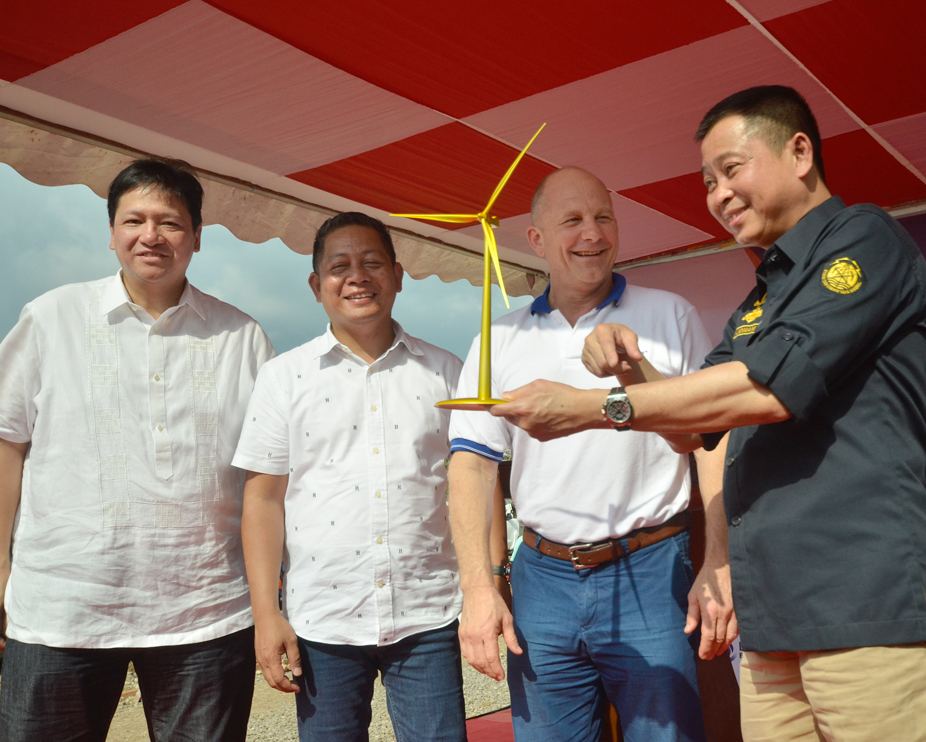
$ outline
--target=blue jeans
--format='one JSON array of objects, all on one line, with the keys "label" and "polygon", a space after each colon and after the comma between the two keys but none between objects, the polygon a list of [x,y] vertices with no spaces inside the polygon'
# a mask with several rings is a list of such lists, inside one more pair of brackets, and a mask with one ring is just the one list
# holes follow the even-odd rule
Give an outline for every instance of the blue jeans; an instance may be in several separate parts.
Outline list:
[{"label": "blue jeans", "polygon": [[33,742],[44,739],[59,742],[104,742],[122,691],[129,662],[133,662],[139,682],[150,739],[159,742],[245,742],[255,677],[254,633],[252,628],[220,638],[195,644],[147,648],[93,649],[66,649],[7,640],[0,690],[0,740],[7,742]]},{"label": "blue jeans", "polygon": [[705,738],[695,667],[695,639],[683,634],[692,575],[687,531],[617,561],[578,571],[570,563],[542,555],[526,546],[519,549],[511,575],[515,627],[523,654],[508,653],[508,669],[515,739],[519,742],[584,742],[600,739],[606,697],[618,709],[626,742],[666,742],[679,740],[702,742]]},{"label": "blue jeans", "polygon": [[387,646],[330,645],[299,639],[303,673],[299,681],[301,688],[296,696],[300,742],[367,742],[374,682],[380,671],[386,691],[388,711],[393,724],[397,742],[465,742],[466,736],[460,648],[456,621],[449,626],[417,634]]}]

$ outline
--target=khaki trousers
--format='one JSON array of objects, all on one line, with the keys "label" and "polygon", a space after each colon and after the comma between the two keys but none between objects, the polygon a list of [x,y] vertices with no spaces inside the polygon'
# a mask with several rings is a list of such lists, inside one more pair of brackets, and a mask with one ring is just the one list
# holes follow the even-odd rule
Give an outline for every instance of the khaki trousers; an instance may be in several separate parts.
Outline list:
[{"label": "khaki trousers", "polygon": [[741,717],[744,742],[824,741],[829,742],[926,742],[926,648],[925,644],[806,652],[744,653],[741,666]]}]

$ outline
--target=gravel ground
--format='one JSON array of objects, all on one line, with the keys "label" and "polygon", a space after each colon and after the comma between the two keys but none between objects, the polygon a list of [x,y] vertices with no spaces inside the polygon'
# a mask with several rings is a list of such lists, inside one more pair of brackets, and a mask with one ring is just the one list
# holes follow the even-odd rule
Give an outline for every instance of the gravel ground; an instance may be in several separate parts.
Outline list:
[{"label": "gravel ground", "polygon": [[[258,670],[247,740],[251,742],[297,742],[295,702],[293,695],[280,693],[269,688]],[[498,683],[476,672],[463,660],[463,680],[467,719],[507,707],[510,703],[507,682]],[[126,681],[125,690],[106,742],[146,742],[148,738],[143,710],[140,702],[134,672],[130,669]],[[376,682],[372,704],[373,717],[370,729],[370,742],[391,742],[395,739],[386,706],[385,690],[381,683]],[[505,656],[504,644],[500,642],[503,665]]]}]

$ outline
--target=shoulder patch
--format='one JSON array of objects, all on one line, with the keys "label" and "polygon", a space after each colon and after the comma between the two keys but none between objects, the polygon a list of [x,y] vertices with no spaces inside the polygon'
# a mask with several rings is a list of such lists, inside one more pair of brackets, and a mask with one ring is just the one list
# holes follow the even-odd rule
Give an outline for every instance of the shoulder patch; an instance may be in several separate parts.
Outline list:
[{"label": "shoulder patch", "polygon": [[844,295],[853,293],[863,286],[863,277],[861,269],[857,262],[847,257],[843,257],[834,261],[824,269],[821,280],[824,287],[829,290]]}]

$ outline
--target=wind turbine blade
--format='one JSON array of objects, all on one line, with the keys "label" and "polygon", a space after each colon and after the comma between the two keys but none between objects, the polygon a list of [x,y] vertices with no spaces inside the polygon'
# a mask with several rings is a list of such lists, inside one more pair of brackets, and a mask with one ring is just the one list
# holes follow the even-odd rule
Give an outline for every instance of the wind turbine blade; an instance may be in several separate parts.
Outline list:
[{"label": "wind turbine blade", "polygon": [[479,220],[479,214],[390,214],[390,216],[437,221],[451,222],[456,223],[465,223]]},{"label": "wind turbine blade", "polygon": [[544,122],[527,144],[521,151],[499,183],[496,188],[483,211],[487,216],[489,211],[505,186],[519,163],[533,142],[545,126]]},{"label": "wind turbine blade", "polygon": [[503,297],[506,307],[510,309],[510,306],[502,276],[495,238],[492,230],[485,220],[480,220],[485,236],[485,249],[489,252]]}]

